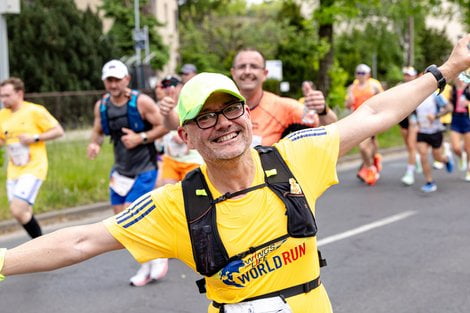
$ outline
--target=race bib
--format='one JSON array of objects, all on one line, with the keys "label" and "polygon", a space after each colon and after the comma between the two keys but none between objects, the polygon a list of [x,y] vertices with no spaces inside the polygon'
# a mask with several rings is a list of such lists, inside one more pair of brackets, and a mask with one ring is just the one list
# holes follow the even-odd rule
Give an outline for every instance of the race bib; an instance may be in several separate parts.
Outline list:
[{"label": "race bib", "polygon": [[234,304],[224,304],[224,312],[227,313],[292,313],[292,311],[288,304],[281,297],[277,296],[275,297],[267,298]]},{"label": "race bib", "polygon": [[124,176],[120,174],[116,171],[114,171],[111,176],[109,185],[111,189],[113,189],[118,195],[122,196],[126,196],[131,189],[135,181],[135,178],[131,178]]},{"label": "race bib", "polygon": [[30,158],[29,146],[23,144],[19,142],[16,143],[8,144],[7,148],[8,154],[9,157],[12,163],[16,166],[23,166],[27,164],[29,162]]}]

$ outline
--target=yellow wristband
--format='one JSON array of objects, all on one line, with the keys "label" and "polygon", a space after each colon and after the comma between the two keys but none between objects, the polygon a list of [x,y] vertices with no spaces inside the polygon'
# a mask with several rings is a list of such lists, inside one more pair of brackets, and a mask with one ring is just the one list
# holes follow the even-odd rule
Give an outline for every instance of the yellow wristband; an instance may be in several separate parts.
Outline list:
[{"label": "yellow wristband", "polygon": [[[5,257],[5,256],[7,249],[5,248],[0,248],[0,272],[2,271],[4,263]],[[3,281],[5,278],[5,276],[1,274],[0,275],[0,281]]]}]

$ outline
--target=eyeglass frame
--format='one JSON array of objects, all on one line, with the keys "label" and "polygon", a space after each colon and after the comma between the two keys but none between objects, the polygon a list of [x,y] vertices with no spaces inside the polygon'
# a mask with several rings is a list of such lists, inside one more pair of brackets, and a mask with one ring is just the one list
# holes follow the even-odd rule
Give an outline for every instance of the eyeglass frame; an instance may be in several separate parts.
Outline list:
[{"label": "eyeglass frame", "polygon": [[[237,100],[230,102],[222,109],[217,111],[207,112],[199,115],[192,119],[188,120],[183,123],[183,125],[193,122],[201,129],[208,129],[213,127],[217,124],[219,115],[223,115],[226,119],[231,121],[236,119],[244,115],[245,111],[245,101],[243,100]],[[230,118],[225,115],[224,111],[233,106],[234,105],[241,105],[241,114],[235,117]],[[211,126],[203,127],[199,124],[198,119],[201,119],[200,118],[211,114],[215,114],[215,121]]]},{"label": "eyeglass frame", "polygon": [[368,73],[363,71],[359,71],[354,73],[357,75],[362,75],[360,76],[364,75],[367,75]]}]

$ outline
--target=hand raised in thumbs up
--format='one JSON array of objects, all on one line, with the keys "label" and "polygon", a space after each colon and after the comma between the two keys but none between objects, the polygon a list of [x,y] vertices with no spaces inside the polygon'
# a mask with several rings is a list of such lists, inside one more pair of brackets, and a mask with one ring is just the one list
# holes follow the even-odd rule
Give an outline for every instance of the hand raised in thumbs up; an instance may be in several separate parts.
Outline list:
[{"label": "hand raised in thumbs up", "polygon": [[324,112],[326,107],[325,108],[326,104],[325,99],[323,93],[319,90],[315,90],[312,85],[306,82],[304,82],[302,86],[302,89],[305,97],[305,101],[304,103],[308,110],[314,110],[317,112]]},{"label": "hand raised in thumbs up", "polygon": [[171,86],[164,89],[165,95],[159,104],[160,104],[160,108],[161,114],[165,117],[167,117],[170,113],[176,106],[178,97],[178,94],[175,86]]}]

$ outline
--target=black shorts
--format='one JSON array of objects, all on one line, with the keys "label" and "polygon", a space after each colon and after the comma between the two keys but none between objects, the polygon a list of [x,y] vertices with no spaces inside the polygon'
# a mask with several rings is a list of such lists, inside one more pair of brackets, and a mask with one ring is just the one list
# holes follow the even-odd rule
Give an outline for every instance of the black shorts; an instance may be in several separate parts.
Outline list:
[{"label": "black shorts", "polygon": [[418,131],[417,138],[417,142],[424,142],[428,144],[434,149],[440,148],[442,144],[443,140],[443,136],[442,132],[439,132],[431,134],[419,133]]},{"label": "black shorts", "polygon": [[416,114],[414,110],[411,114],[401,121],[399,122],[399,126],[403,129],[408,129],[409,127],[409,119],[413,117]]},{"label": "black shorts", "polygon": [[409,127],[409,121],[407,116],[406,118],[399,122],[399,126],[404,129],[408,129]]}]

